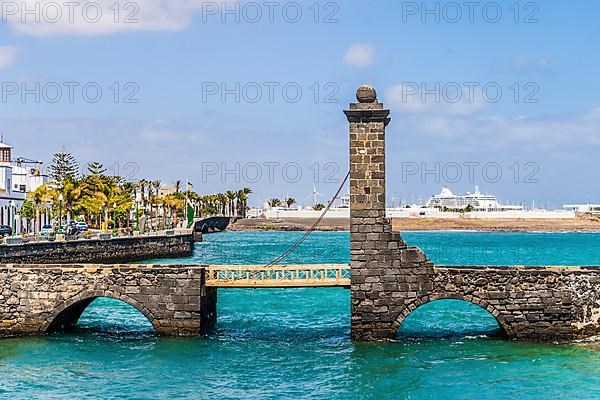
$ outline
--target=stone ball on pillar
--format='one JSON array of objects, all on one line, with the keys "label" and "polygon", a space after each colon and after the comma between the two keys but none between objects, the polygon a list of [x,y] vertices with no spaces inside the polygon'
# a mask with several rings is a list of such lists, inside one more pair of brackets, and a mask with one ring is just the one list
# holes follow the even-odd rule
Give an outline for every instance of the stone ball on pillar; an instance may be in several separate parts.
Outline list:
[{"label": "stone ball on pillar", "polygon": [[356,95],[356,97],[359,103],[375,103],[377,100],[377,93],[374,87],[373,87],[369,85],[363,85],[358,88]]}]

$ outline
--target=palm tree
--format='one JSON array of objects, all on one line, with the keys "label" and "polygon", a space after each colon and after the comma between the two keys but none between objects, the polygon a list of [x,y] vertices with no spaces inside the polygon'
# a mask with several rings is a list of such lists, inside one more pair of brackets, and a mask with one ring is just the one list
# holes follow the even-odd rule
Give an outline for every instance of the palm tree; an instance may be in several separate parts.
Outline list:
[{"label": "palm tree", "polygon": [[[156,205],[161,185],[161,183],[158,179],[157,181],[152,181],[148,182],[149,201],[150,211],[150,225],[152,225],[152,220],[153,216],[154,205]],[[158,206],[155,213],[156,224],[158,222]]]},{"label": "palm tree", "polygon": [[29,197],[33,203],[35,208],[35,220],[34,233],[39,233],[41,229],[41,209],[46,208],[42,205],[52,202],[52,191],[46,184],[39,186],[33,193],[29,193]]},{"label": "palm tree", "polygon": [[66,180],[61,188],[60,193],[63,197],[63,205],[66,211],[67,220],[69,221],[72,219],[72,215],[76,201],[79,199],[82,193],[82,186],[80,185],[80,181],[72,180]]},{"label": "palm tree", "polygon": [[316,211],[321,211],[327,207],[323,204],[319,203],[315,205],[314,204],[313,209]]},{"label": "palm tree", "polygon": [[278,207],[281,205],[281,201],[279,199],[275,198],[274,198],[270,200],[269,199],[268,204],[271,208]]},{"label": "palm tree", "polygon": [[85,195],[80,199],[78,201],[78,207],[85,211],[86,219],[90,224],[93,220],[98,222],[98,227],[100,227],[100,216],[104,213],[106,205],[107,200],[105,195],[101,192],[94,192],[94,193]]},{"label": "palm tree", "polygon": [[176,194],[172,194],[164,197],[164,204],[167,208],[171,217],[170,224],[176,226],[178,222],[178,210],[185,210],[184,202],[185,204],[185,198],[182,198]]},{"label": "palm tree", "polygon": [[141,179],[138,183],[139,190],[140,196],[140,200],[142,212],[142,217],[140,221],[139,216],[140,215],[136,215],[136,219],[138,219],[140,223],[144,230],[146,229],[146,223],[147,225],[146,218],[147,202],[146,189],[149,182],[149,181],[145,179]]},{"label": "palm tree", "polygon": [[[165,198],[157,196],[155,200],[156,210],[156,222],[157,226],[161,229],[166,225],[165,202]],[[159,218],[160,215],[160,220]]]},{"label": "palm tree", "polygon": [[204,216],[214,215],[218,214],[219,209],[217,203],[218,199],[217,195],[207,195],[200,198],[201,206],[201,214]]},{"label": "palm tree", "polygon": [[286,202],[287,208],[291,208],[296,202],[296,200],[292,198],[288,197],[286,200]]},{"label": "palm tree", "polygon": [[218,194],[217,195],[217,204],[219,205],[220,209],[220,215],[226,215],[226,209],[228,202],[228,198],[224,193],[220,193]]},{"label": "palm tree", "polygon": [[234,201],[237,197],[237,193],[232,191],[228,191],[224,193],[227,199],[228,208],[228,212],[229,216],[233,216],[235,213]]},{"label": "palm tree", "polygon": [[[242,190],[238,191],[238,212],[242,218],[246,217],[247,208],[248,210],[247,201],[250,193],[251,194],[252,193],[252,189],[248,188],[243,188]],[[241,205],[240,207],[240,203],[241,201]]]},{"label": "palm tree", "polygon": [[132,182],[124,182],[120,185],[121,187],[121,191],[123,200],[128,200],[131,204],[127,210],[126,215],[126,226],[130,228],[131,222],[131,214],[130,210],[134,207],[136,199],[137,189],[137,185]]},{"label": "palm tree", "polygon": [[[195,192],[192,191],[188,193],[188,199],[192,206],[194,210],[194,216],[201,216],[202,210],[202,198]],[[184,204],[181,209],[184,210],[184,215],[187,208],[187,205]],[[185,198],[181,200],[185,201]]]},{"label": "palm tree", "polygon": [[140,198],[142,205],[142,207],[145,207],[146,204],[145,203],[146,200],[145,191],[147,181],[145,179],[141,179],[138,184],[138,186],[140,190]]},{"label": "palm tree", "polygon": [[244,194],[243,190],[238,190],[236,194],[236,216],[238,217],[242,217],[245,213],[244,203],[247,199],[247,195],[245,194]]}]

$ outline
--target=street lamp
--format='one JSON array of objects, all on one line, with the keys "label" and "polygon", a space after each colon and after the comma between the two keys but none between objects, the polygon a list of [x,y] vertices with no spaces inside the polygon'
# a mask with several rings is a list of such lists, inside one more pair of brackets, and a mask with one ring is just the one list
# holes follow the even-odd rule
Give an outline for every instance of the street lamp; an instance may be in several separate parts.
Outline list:
[{"label": "street lamp", "polygon": [[146,233],[150,231],[151,227],[151,217],[150,219],[151,214],[148,212],[147,207],[144,208],[145,226],[144,233]]},{"label": "street lamp", "polygon": [[113,230],[117,231],[117,223],[116,214],[117,204],[115,203],[113,203]]},{"label": "street lamp", "polygon": [[62,194],[63,193],[61,193],[58,198],[59,202],[59,222],[58,233],[61,234],[63,233],[62,228],[62,206],[64,198]]},{"label": "street lamp", "polygon": [[139,232],[139,203],[137,199],[137,191],[136,193],[135,201],[136,203],[136,231]]},{"label": "street lamp", "polygon": [[99,209],[99,228],[102,232],[103,231],[102,218],[103,207],[101,206]]},{"label": "street lamp", "polygon": [[11,236],[14,236],[15,234],[16,227],[15,224],[15,202],[12,200],[10,200],[9,203],[9,210],[11,217]]}]

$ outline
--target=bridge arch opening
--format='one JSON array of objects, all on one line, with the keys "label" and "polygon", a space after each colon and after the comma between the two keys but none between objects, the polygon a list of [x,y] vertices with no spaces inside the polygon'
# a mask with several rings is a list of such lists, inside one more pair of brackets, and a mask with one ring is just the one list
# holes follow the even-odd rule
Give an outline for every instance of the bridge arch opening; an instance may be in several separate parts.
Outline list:
[{"label": "bridge arch opening", "polygon": [[500,320],[494,316],[494,310],[489,306],[483,306],[471,301],[455,298],[441,298],[418,302],[408,309],[395,321],[396,338],[448,338],[472,336],[507,337],[505,328]]},{"label": "bridge arch opening", "polygon": [[89,296],[82,296],[63,303],[56,309],[48,319],[46,333],[61,332],[72,332],[78,330],[87,330],[114,333],[125,333],[129,332],[155,334],[154,318],[148,310],[133,300],[123,296],[116,296],[93,295]]}]

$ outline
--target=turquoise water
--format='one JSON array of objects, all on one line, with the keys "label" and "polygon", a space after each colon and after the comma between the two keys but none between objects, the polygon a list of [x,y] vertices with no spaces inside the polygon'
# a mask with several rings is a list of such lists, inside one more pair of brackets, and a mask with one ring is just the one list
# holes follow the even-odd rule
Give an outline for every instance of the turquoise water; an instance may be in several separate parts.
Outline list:
[{"label": "turquoise water", "polygon": [[[421,247],[436,264],[451,265],[585,265],[600,266],[600,234],[592,233],[491,233],[469,232],[409,232],[402,235],[408,244]],[[296,240],[302,236],[302,232],[227,232],[227,233],[205,236],[205,243],[197,245],[193,257],[185,262],[217,264],[256,264],[267,263],[285,251]],[[349,263],[349,232],[314,232],[286,261],[286,263]],[[178,263],[182,260],[156,260],[152,262]]]},{"label": "turquoise water", "polygon": [[[157,339],[149,322],[133,308],[115,300],[99,299],[86,310],[75,333],[53,335],[41,338],[0,340],[0,399],[231,399],[244,398],[277,399],[395,399],[600,398],[600,343],[543,344],[507,342],[497,337],[497,323],[486,311],[467,303],[449,300],[430,303],[418,309],[406,319],[395,343],[352,343],[349,338],[349,291],[333,289],[253,290],[219,290],[218,329],[207,339]],[[505,265],[510,264],[557,265],[600,265],[600,234],[553,234],[424,232],[404,234],[408,243],[423,246],[434,261],[445,264]],[[287,248],[300,233],[257,232],[208,235],[205,243],[198,244],[192,258],[168,262],[204,263],[265,263]],[[288,262],[348,262],[348,233],[315,233]]]}]

